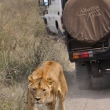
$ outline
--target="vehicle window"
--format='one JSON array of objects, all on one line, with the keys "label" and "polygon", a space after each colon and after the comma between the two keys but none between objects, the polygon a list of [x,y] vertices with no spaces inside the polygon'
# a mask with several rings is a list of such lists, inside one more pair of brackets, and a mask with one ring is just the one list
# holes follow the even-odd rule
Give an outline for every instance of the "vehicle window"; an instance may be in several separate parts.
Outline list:
[{"label": "vehicle window", "polygon": [[44,0],[44,5],[47,6],[48,6],[48,0]]}]

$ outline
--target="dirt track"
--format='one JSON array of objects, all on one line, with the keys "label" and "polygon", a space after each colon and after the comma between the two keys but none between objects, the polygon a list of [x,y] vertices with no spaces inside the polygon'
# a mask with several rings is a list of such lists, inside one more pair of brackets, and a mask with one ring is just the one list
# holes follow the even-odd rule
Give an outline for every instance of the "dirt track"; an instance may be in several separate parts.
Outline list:
[{"label": "dirt track", "polygon": [[[73,76],[75,72],[75,71],[71,72],[66,72],[65,74],[69,88],[69,90],[66,101],[66,110],[110,110],[110,89],[101,89],[97,88],[99,89],[89,90],[79,90],[77,87],[76,81],[75,80],[75,76]],[[110,81],[109,79],[102,81],[101,80],[103,79],[98,79],[99,82],[101,81],[102,83],[106,83],[108,81]],[[96,81],[97,79],[93,79],[94,83],[94,87],[99,86],[96,83]],[[104,87],[104,85],[103,84],[100,86]],[[109,74],[108,76],[105,77],[108,78]]]},{"label": "dirt track", "polygon": [[[110,71],[109,74],[105,75],[105,77],[104,78],[96,79],[98,78],[92,79],[93,85],[93,87],[96,89],[88,90],[80,90],[77,88],[77,84],[75,78],[75,70],[71,71],[73,72],[65,72],[65,75],[69,89],[67,96],[65,106],[66,104],[66,109],[64,110],[110,110],[110,89],[105,89],[106,88],[103,88],[108,86],[110,88]],[[45,106],[42,106],[44,107],[40,107],[43,108],[38,110],[47,110]],[[101,89],[102,87],[103,89]]]}]

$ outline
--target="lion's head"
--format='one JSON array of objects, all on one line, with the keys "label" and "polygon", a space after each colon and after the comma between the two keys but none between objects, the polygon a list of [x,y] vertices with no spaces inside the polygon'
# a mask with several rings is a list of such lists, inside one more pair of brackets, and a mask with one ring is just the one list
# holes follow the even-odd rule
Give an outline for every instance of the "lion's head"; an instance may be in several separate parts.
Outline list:
[{"label": "lion's head", "polygon": [[40,77],[40,73],[39,76],[33,75],[33,74],[29,76],[28,77],[28,83],[29,81],[28,87],[32,102],[36,104],[40,104],[50,102],[53,100],[51,96],[52,88],[52,79],[48,78],[47,80],[43,79],[41,75]]}]

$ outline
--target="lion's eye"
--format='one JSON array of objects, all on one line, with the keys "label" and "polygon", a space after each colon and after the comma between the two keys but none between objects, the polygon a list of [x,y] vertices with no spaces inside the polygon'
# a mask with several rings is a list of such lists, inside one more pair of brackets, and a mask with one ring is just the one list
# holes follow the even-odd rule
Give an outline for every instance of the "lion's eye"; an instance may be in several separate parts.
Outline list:
[{"label": "lion's eye", "polygon": [[44,92],[47,90],[45,89],[41,90]]},{"label": "lion's eye", "polygon": [[36,91],[36,88],[33,88],[33,91]]}]

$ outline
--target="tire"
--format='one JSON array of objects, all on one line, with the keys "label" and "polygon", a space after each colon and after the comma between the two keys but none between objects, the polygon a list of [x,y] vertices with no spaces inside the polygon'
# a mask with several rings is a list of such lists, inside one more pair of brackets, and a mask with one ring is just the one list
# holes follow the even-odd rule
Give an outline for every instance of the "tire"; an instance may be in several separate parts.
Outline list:
[{"label": "tire", "polygon": [[62,36],[62,33],[58,27],[58,37],[61,38],[62,38],[63,34]]},{"label": "tire", "polygon": [[98,63],[92,63],[90,64],[91,68],[91,72],[93,73],[91,73],[93,77],[100,77],[99,68],[99,67]]},{"label": "tire", "polygon": [[88,62],[84,63],[86,64],[82,66],[82,63],[81,62],[77,62],[75,63],[76,69],[76,81],[78,88],[84,90],[91,89],[92,88],[92,84],[90,72],[91,71],[90,68],[90,63]]},{"label": "tire", "polygon": [[52,35],[52,33],[49,28],[50,27],[46,26],[46,31],[48,35]]}]

